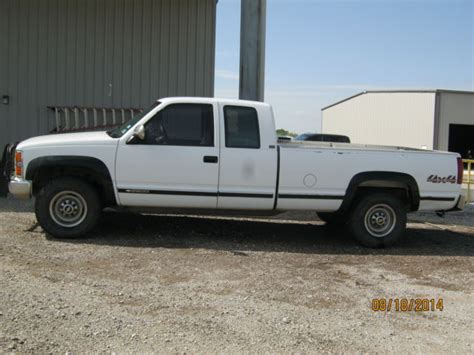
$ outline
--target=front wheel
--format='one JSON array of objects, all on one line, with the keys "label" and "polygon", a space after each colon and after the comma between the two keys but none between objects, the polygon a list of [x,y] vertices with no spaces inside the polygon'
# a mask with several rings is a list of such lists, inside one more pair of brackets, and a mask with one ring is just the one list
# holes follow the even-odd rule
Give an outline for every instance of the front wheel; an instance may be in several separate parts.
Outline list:
[{"label": "front wheel", "polygon": [[54,237],[61,238],[76,238],[84,235],[93,229],[99,218],[101,210],[101,204],[96,190],[91,186],[80,179],[72,178],[62,178],[53,180],[44,187],[41,190],[36,197],[35,208],[35,212],[38,222],[46,232]]},{"label": "front wheel", "polygon": [[400,239],[406,227],[407,215],[406,209],[401,200],[394,196],[384,193],[376,193],[364,197],[359,200],[353,208],[350,220],[350,228],[354,236],[362,245],[373,248],[388,246],[393,244]]}]

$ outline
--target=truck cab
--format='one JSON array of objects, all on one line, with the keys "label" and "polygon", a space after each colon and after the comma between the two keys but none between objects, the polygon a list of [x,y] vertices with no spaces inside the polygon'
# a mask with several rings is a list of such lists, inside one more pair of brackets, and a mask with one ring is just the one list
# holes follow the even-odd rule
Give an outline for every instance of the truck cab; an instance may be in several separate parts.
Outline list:
[{"label": "truck cab", "polygon": [[[118,138],[115,177],[118,193],[117,197],[122,205],[132,206],[238,209],[269,209],[273,208],[277,168],[277,148],[273,117],[270,106],[266,104],[242,101],[219,101],[212,99],[173,98],[161,100],[144,116],[150,117],[132,130],[130,123],[109,133],[113,138]],[[136,134],[141,131],[145,139],[140,139]]]}]

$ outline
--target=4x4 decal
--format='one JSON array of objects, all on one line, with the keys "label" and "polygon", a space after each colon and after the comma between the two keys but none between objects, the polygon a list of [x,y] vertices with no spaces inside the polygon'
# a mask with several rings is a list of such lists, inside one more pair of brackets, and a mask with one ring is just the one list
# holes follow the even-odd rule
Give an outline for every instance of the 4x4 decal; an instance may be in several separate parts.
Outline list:
[{"label": "4x4 decal", "polygon": [[427,182],[436,183],[436,184],[443,183],[449,183],[456,184],[456,176],[452,175],[450,175],[446,177],[440,177],[437,175],[431,175],[427,178]]}]

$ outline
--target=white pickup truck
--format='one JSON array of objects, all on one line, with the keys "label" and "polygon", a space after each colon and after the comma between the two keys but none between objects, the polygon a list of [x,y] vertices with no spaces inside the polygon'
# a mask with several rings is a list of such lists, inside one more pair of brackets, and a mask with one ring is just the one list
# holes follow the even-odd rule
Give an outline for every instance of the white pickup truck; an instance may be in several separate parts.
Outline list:
[{"label": "white pickup truck", "polygon": [[93,229],[104,207],[143,208],[158,208],[169,213],[219,213],[255,215],[275,214],[291,210],[315,210],[321,219],[328,223],[347,224],[357,240],[368,247],[379,247],[392,244],[403,234],[408,212],[422,210],[447,211],[462,208],[465,200],[461,195],[462,162],[458,154],[405,148],[318,142],[294,142],[278,144],[271,105],[263,103],[225,99],[178,97],[162,99],[122,126],[110,131],[46,135],[25,140],[12,149],[12,159],[7,153],[4,164],[10,194],[19,197],[35,197],[35,213],[40,224],[46,232],[56,237],[72,238],[82,236]]}]

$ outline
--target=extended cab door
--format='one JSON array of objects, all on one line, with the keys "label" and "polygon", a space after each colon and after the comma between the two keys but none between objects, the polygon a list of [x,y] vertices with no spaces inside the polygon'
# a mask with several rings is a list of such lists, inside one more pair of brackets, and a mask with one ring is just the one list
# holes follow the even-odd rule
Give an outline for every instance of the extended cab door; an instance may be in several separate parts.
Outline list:
[{"label": "extended cab door", "polygon": [[221,140],[220,147],[219,188],[218,209],[260,209],[269,210],[273,209],[274,203],[277,174],[277,158],[276,137],[272,114],[270,106],[261,104],[247,106],[243,104],[238,105],[221,103],[219,107]]},{"label": "extended cab door", "polygon": [[131,141],[122,140],[118,147],[116,167],[116,178],[120,203],[127,206],[186,207],[209,208],[216,208],[217,204],[218,171],[219,167],[219,135],[216,104],[186,103],[170,103],[159,111],[144,124],[145,130],[145,140],[135,139]]}]

